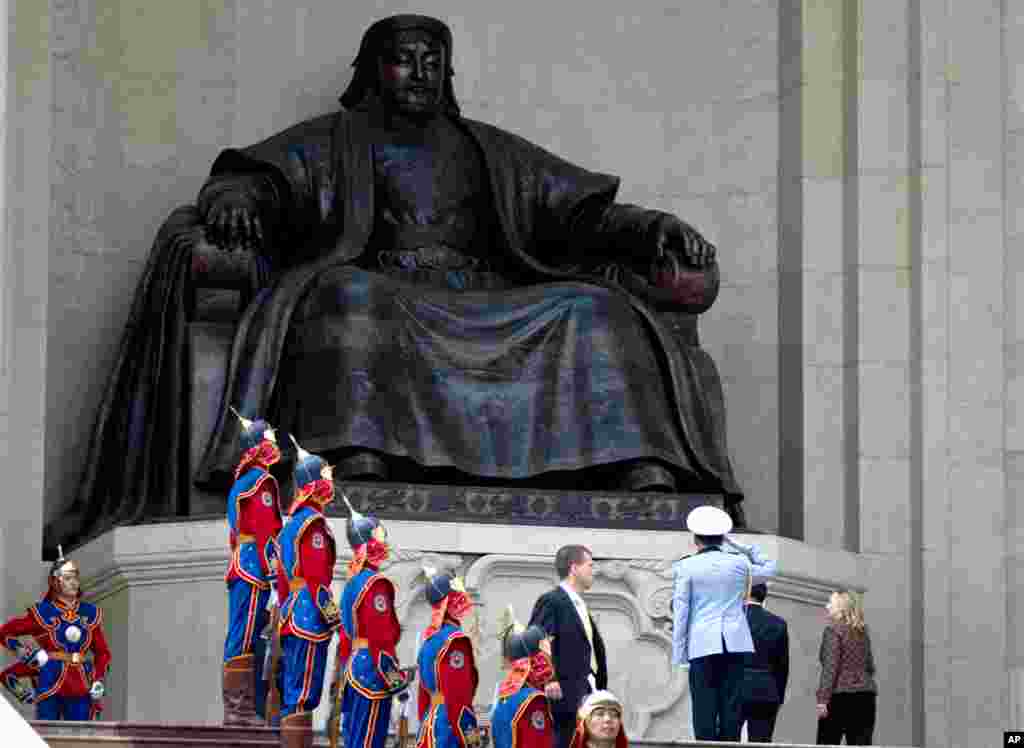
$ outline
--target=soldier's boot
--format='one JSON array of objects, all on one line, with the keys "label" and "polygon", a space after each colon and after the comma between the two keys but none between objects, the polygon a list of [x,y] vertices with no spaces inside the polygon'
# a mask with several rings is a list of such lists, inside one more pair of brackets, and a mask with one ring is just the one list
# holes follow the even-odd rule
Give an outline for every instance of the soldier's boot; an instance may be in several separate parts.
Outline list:
[{"label": "soldier's boot", "polygon": [[222,694],[224,710],[224,726],[248,726],[254,724],[255,717],[254,706],[254,685],[253,656],[249,654],[232,658],[224,664],[223,673]]},{"label": "soldier's boot", "polygon": [[299,712],[287,715],[281,719],[280,732],[280,748],[312,748],[313,744],[312,717],[312,712]]}]

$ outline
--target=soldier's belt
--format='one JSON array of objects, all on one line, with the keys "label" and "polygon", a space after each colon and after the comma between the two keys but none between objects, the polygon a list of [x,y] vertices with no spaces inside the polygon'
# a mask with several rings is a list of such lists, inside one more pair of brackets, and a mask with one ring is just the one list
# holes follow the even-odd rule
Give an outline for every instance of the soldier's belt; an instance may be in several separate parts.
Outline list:
[{"label": "soldier's belt", "polygon": [[75,665],[79,665],[85,662],[85,656],[82,652],[71,653],[60,651],[46,651],[49,659],[57,660]]},{"label": "soldier's belt", "polygon": [[434,692],[431,696],[431,702],[432,706],[437,706],[445,704],[445,700],[443,692]]},{"label": "soldier's belt", "polygon": [[306,579],[297,577],[290,580],[289,585],[289,590],[293,592],[300,590],[306,586]]},{"label": "soldier's belt", "polygon": [[251,534],[238,534],[237,539],[238,543],[252,543],[257,541],[256,536]]},{"label": "soldier's belt", "polygon": [[353,640],[352,645],[352,651],[355,652],[360,650],[369,648],[369,643],[367,638],[360,637]]}]

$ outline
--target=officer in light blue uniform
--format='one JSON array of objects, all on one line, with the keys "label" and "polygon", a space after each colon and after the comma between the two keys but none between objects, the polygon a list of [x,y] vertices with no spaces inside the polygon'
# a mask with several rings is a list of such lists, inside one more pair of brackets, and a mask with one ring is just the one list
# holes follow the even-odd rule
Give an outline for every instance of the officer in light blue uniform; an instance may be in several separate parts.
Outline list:
[{"label": "officer in light blue uniform", "polygon": [[745,654],[755,651],[743,605],[750,586],[775,574],[776,563],[764,557],[756,546],[743,545],[727,537],[733,522],[727,513],[714,506],[702,506],[691,511],[687,518],[687,527],[694,535],[697,552],[678,561],[673,566],[674,580],[673,609],[674,626],[672,663],[678,665],[688,664],[695,738],[700,740],[739,741],[741,721],[741,686],[743,681]]}]

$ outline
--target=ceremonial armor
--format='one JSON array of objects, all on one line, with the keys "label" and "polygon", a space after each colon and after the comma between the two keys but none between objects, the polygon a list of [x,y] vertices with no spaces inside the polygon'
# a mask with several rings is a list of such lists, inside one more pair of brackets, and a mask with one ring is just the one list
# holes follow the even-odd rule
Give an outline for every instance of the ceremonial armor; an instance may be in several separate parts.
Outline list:
[{"label": "ceremonial armor", "polygon": [[313,548],[325,549],[331,557],[329,565],[333,568],[336,546],[332,531],[321,513],[312,507],[304,506],[293,513],[279,534],[278,542],[283,574],[287,583],[287,592],[281,607],[282,631],[315,643],[329,640],[339,623],[339,613],[329,586],[322,583],[307,584],[301,559],[300,545],[307,536]]},{"label": "ceremonial armor", "polygon": [[389,579],[371,569],[364,569],[347,582],[342,597],[342,626],[340,648],[349,651],[347,683],[359,694],[371,700],[390,698],[397,688],[405,686],[395,651],[400,630],[394,608],[395,587]]},{"label": "ceremonial armor", "polygon": [[491,732],[494,748],[551,748],[555,740],[554,725],[546,697],[542,689],[554,675],[547,633],[540,626],[523,627],[512,618],[512,623],[502,636],[502,650],[509,672],[499,686],[491,719]]},{"label": "ceremonial armor", "polygon": [[426,638],[420,650],[418,661],[418,670],[420,678],[419,715],[421,724],[417,740],[417,748],[476,748],[482,744],[473,702],[479,678],[469,637],[458,626],[448,623]]},{"label": "ceremonial armor", "polygon": [[281,745],[291,748],[312,746],[312,713],[320,703],[324,683],[329,642],[334,630],[340,625],[340,614],[331,591],[337,543],[321,510],[334,498],[332,469],[319,457],[304,450],[295,442],[298,453],[294,473],[296,492],[288,518],[277,538],[277,595],[279,607],[279,635],[281,655],[280,691],[281,695]]},{"label": "ceremonial armor", "polygon": [[228,627],[223,656],[223,689],[224,725],[264,725],[268,683],[262,673],[266,646],[262,634],[268,626],[271,586],[274,576],[273,565],[276,554],[275,537],[282,523],[278,483],[268,469],[281,458],[274,432],[263,420],[250,421],[239,416],[243,424],[241,443],[243,452],[235,471],[235,480],[227,499],[226,516],[229,529],[230,560],[225,576],[228,592]]}]

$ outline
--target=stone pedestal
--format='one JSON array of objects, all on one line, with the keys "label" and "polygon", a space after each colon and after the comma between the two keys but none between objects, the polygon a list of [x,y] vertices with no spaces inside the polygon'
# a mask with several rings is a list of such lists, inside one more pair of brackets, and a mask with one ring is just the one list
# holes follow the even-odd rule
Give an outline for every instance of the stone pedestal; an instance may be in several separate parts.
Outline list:
[{"label": "stone pedestal", "polygon": [[[525,624],[538,596],[557,583],[552,561],[557,548],[570,542],[588,545],[595,555],[595,585],[587,600],[607,643],[611,687],[627,704],[626,723],[630,737],[660,742],[692,737],[686,669],[670,667],[671,625],[669,614],[672,561],[694,550],[690,535],[683,532],[427,523],[392,521],[387,524],[395,551],[384,571],[398,583],[398,613],[405,632],[398,651],[402,662],[412,661],[415,638],[429,621],[429,609],[414,579],[424,563],[459,571],[477,602],[481,634],[477,649],[481,680],[477,701],[482,710],[488,708],[500,673],[496,621],[509,603]],[[226,597],[223,576],[227,563],[227,527],[223,521],[198,521],[118,528],[75,552],[84,571],[86,596],[101,606],[113,655],[105,719],[216,725],[222,720],[220,669],[226,617]],[[822,624],[822,609],[832,588],[858,586],[860,559],[853,554],[812,548],[799,542],[773,536],[739,536],[778,560],[781,574],[770,586],[768,606],[789,621],[791,642],[791,681],[776,735],[778,739],[806,743],[813,739],[814,690],[818,673],[817,654]],[[343,557],[335,571],[335,592],[340,595],[347,559]],[[326,697],[316,713],[316,725],[322,729],[327,713]],[[344,538],[343,519],[330,519],[337,538]]]}]

